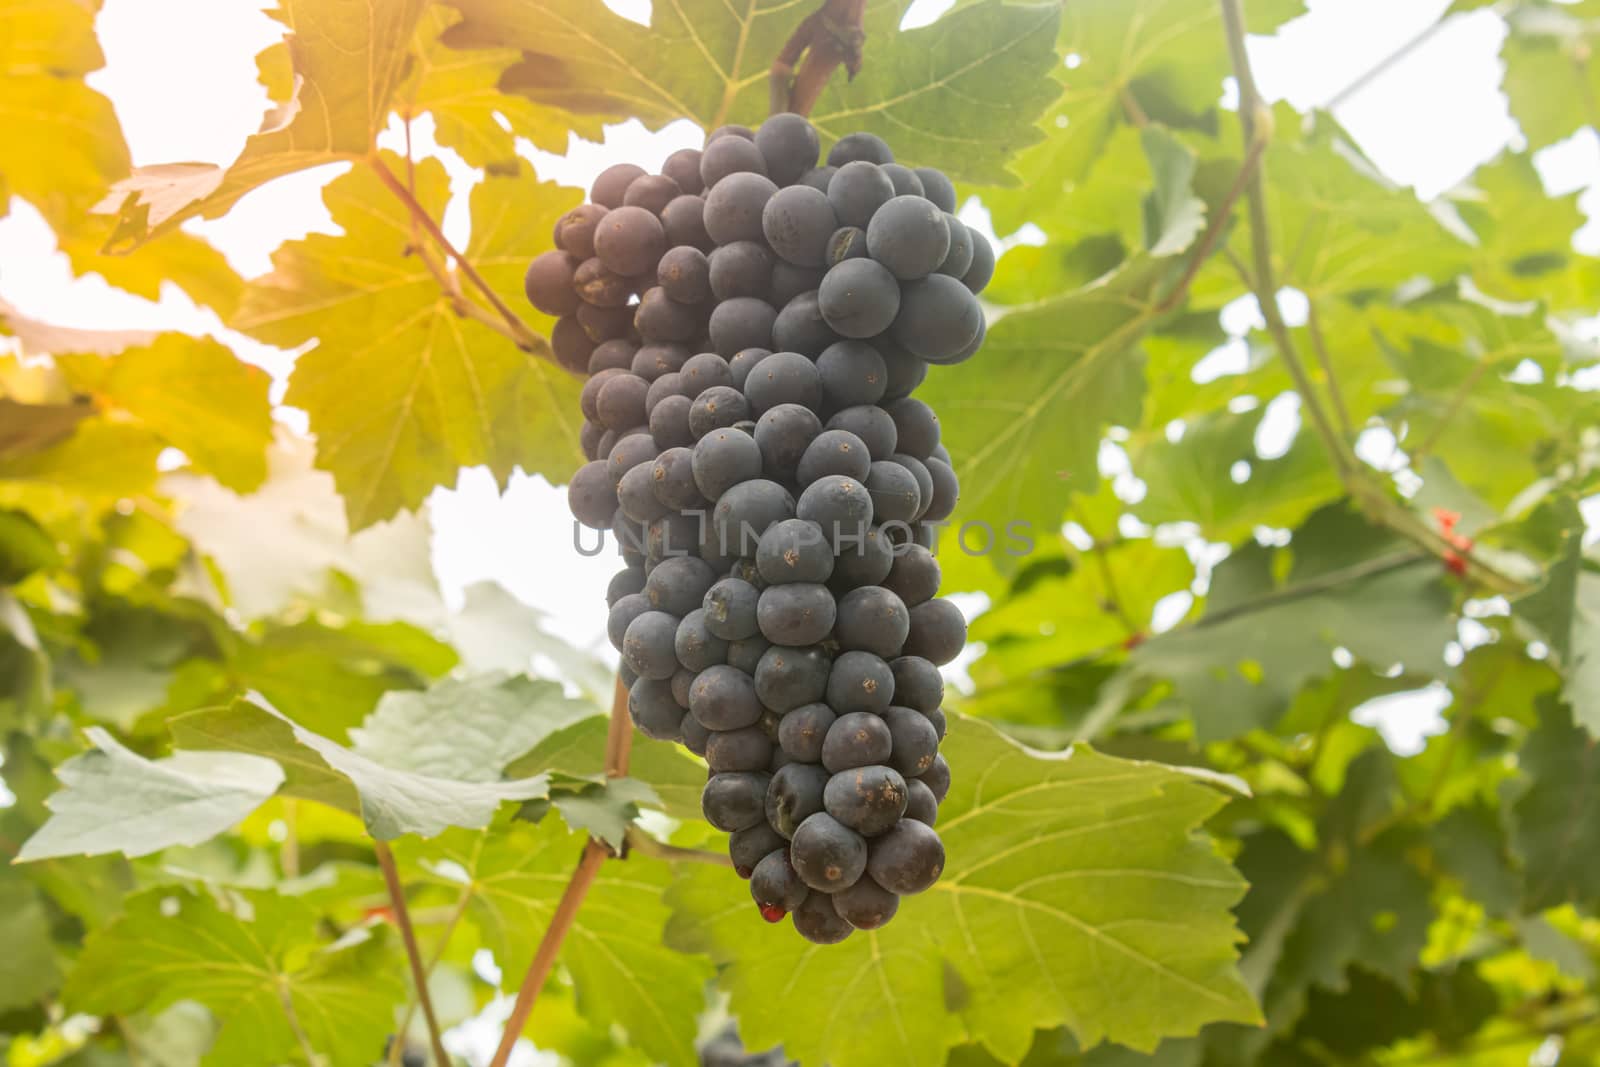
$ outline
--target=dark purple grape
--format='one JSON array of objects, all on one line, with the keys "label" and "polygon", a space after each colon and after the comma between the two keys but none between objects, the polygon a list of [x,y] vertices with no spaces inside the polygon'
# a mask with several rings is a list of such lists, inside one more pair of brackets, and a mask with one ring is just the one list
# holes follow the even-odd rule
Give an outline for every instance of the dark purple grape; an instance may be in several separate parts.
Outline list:
[{"label": "dark purple grape", "polygon": [[640,676],[629,687],[628,705],[631,719],[641,732],[655,740],[677,741],[681,735],[681,728],[684,712],[673,699],[670,682]]},{"label": "dark purple grape", "polygon": [[807,941],[822,945],[836,944],[844,940],[852,933],[854,928],[836,912],[830,894],[813,890],[792,914],[792,921],[797,932]]},{"label": "dark purple grape", "polygon": [[599,223],[608,211],[604,206],[592,203],[578,205],[560,217],[554,226],[553,239],[558,247],[581,261],[594,257],[594,234]]},{"label": "dark purple grape", "polygon": [[761,241],[763,237],[763,212],[768,202],[778,190],[777,186],[761,173],[740,173],[729,175],[712,186],[706,196],[705,222],[708,233],[719,246],[741,241]]},{"label": "dark purple grape", "polygon": [[856,929],[870,930],[882,927],[897,913],[899,899],[897,895],[882,888],[868,876],[863,876],[849,888],[833,894],[832,901],[837,914]]},{"label": "dark purple grape", "polygon": [[709,589],[704,598],[705,626],[710,633],[725,640],[735,641],[754,636],[759,630],[756,611],[760,593],[753,585],[738,578],[728,577],[718,581]]},{"label": "dark purple grape", "polygon": [[610,211],[601,221],[595,232],[595,253],[605,266],[621,275],[636,276],[653,272],[659,260],[668,248],[664,230],[659,219],[644,208],[623,206]]},{"label": "dark purple grape", "polygon": [[834,660],[827,685],[826,703],[838,713],[865,712],[881,714],[890,707],[895,692],[893,671],[883,659],[869,652],[855,650],[842,653]]},{"label": "dark purple grape", "polygon": [[673,178],[666,175],[655,175],[645,174],[633,180],[628,186],[623,199],[624,206],[635,206],[643,208],[658,216],[672,200],[681,195],[684,191]]},{"label": "dark purple grape", "polygon": [[791,186],[816,165],[820,154],[820,138],[814,127],[803,116],[791,113],[780,113],[769,117],[755,132],[753,140],[764,160],[768,176],[779,186]]},{"label": "dark purple grape", "polygon": [[792,837],[802,822],[811,816],[824,810],[824,791],[830,776],[826,770],[814,764],[796,762],[787,764],[774,773],[766,795],[764,810],[767,823],[777,832],[787,839]]},{"label": "dark purple grape", "polygon": [[890,891],[902,895],[915,894],[930,887],[942,872],[945,859],[943,846],[937,833],[923,822],[903,818],[889,831],[871,843],[866,871],[877,884]]},{"label": "dark purple grape", "polygon": [[[901,655],[911,624],[910,613],[898,596],[881,586],[866,586],[846,592],[839,600],[835,636],[842,648],[870,651],[887,660]],[[904,649],[904,655],[922,654],[909,647]],[[925,656],[940,664],[948,661]]]},{"label": "dark purple grape", "polygon": [[754,683],[758,696],[765,706],[780,714],[821,700],[825,692],[829,670],[829,659],[823,651],[814,647],[796,647],[773,645],[764,650],[754,672]]},{"label": "dark purple grape", "polygon": [[820,761],[823,742],[828,730],[836,719],[836,714],[826,703],[812,703],[795,708],[782,716],[779,728],[779,742],[784,752],[797,762],[806,763],[815,763]]},{"label": "dark purple grape", "polygon": [[764,817],[766,790],[771,777],[766,773],[732,772],[713,775],[708,781],[702,792],[702,811],[709,823],[721,830],[731,833],[758,825]]},{"label": "dark purple grape", "polygon": [[791,840],[790,853],[791,863],[809,887],[820,891],[831,892],[846,888],[854,883],[866,869],[869,845],[862,836],[824,812],[818,812],[806,818],[795,831]]},{"label": "dark purple grape", "polygon": [[575,273],[580,263],[575,257],[560,251],[550,251],[534,258],[527,269],[524,280],[525,293],[529,301],[537,310],[552,316],[570,315],[578,309],[579,297],[573,286]]},{"label": "dark purple grape", "polygon": [[568,496],[569,508],[579,523],[592,529],[601,530],[609,529],[618,504],[617,492],[611,481],[606,463],[594,460],[576,471],[569,485]]},{"label": "dark purple grape", "polygon": [[871,765],[852,768],[832,774],[824,790],[824,808],[835,819],[866,837],[874,837],[887,831],[896,824],[906,809],[908,796],[905,779],[893,766]]},{"label": "dark purple grape", "polygon": [[762,217],[762,231],[769,245],[782,259],[800,266],[820,267],[825,265],[829,239],[839,226],[825,194],[806,185],[792,185],[778,191],[765,202]]},{"label": "dark purple grape", "polygon": [[770,586],[762,592],[758,605],[758,620],[763,636],[776,645],[805,646],[821,641],[832,629],[836,612],[836,603],[832,592],[821,583],[798,582]]},{"label": "dark purple grape", "polygon": [[802,905],[810,891],[789,862],[787,853],[781,845],[760,860],[754,867],[750,881],[751,894],[757,905],[764,909],[775,908],[785,913],[794,911]]},{"label": "dark purple grape", "polygon": [[934,599],[909,610],[909,630],[904,643],[904,654],[922,657],[941,666],[954,660],[964,647],[966,635],[966,623],[959,609],[948,600]]},{"label": "dark purple grape", "polygon": [[751,677],[731,664],[712,666],[700,672],[690,690],[690,713],[709,730],[734,730],[753,725],[759,721],[763,710]]},{"label": "dark purple grape", "polygon": [[623,206],[626,191],[633,181],[647,173],[640,167],[630,163],[618,163],[607,168],[597,177],[590,190],[590,198],[594,203],[613,209]]}]

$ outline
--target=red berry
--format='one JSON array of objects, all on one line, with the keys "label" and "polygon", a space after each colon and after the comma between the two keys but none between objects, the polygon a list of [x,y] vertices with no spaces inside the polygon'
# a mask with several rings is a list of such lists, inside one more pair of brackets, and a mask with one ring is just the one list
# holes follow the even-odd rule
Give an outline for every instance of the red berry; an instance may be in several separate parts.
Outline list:
[{"label": "red berry", "polygon": [[766,904],[760,906],[759,911],[764,920],[770,923],[776,923],[781,921],[786,915],[786,911],[781,906],[774,904]]}]

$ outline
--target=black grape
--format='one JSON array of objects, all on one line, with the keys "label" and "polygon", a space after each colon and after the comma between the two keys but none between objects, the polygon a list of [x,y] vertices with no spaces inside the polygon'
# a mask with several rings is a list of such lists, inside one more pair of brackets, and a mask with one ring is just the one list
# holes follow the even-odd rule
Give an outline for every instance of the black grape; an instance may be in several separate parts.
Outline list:
[{"label": "black grape", "polygon": [[853,712],[839,716],[825,736],[821,756],[823,766],[835,774],[852,768],[884,763],[890,758],[892,747],[892,737],[888,726],[881,717],[867,712]]},{"label": "black grape", "polygon": [[732,385],[742,391],[750,372],[772,352],[765,348],[746,348],[727,361],[732,379]]},{"label": "black grape", "polygon": [[837,172],[837,167],[830,165],[824,165],[807,170],[800,178],[798,184],[806,185],[826,193],[833,174]]},{"label": "black grape", "polygon": [[824,810],[824,792],[830,774],[820,766],[807,763],[789,763],[773,774],[764,802],[764,812],[767,822],[786,839],[792,838],[799,826],[809,817]]},{"label": "black grape", "polygon": [[640,677],[630,685],[628,704],[631,719],[641,732],[657,740],[676,741],[680,736],[684,711],[673,698],[669,681]]},{"label": "black grape", "polygon": [[915,173],[921,182],[924,196],[945,212],[955,212],[957,203],[957,195],[953,184],[948,177],[941,172],[931,167],[915,168]]},{"label": "black grape", "polygon": [[735,771],[765,771],[769,765],[773,750],[772,741],[758,725],[731,731],[713,731],[707,742],[705,758],[710,769],[716,773]]},{"label": "black grape", "polygon": [[783,259],[795,265],[817,267],[824,266],[829,239],[839,225],[826,195],[806,185],[792,185],[775,193],[765,203],[762,215],[762,231],[771,248]]},{"label": "black grape", "polygon": [[688,341],[698,333],[702,325],[702,316],[695,307],[672,300],[661,286],[653,286],[645,292],[635,310],[634,324],[642,336],[653,341]]},{"label": "black grape", "polygon": [[875,764],[852,768],[833,774],[824,790],[824,807],[828,814],[844,825],[869,838],[884,833],[896,824],[906,810],[908,796],[905,778],[892,767]]},{"label": "black grape", "polygon": [[943,846],[937,833],[925,824],[914,820],[902,819],[889,831],[872,842],[866,871],[877,884],[890,891],[902,895],[918,893],[926,889],[936,881],[943,869],[945,859]]},{"label": "black grape", "polygon": [[600,388],[595,399],[595,409],[598,420],[607,427],[619,431],[646,424],[645,402],[650,383],[635,374],[618,374],[607,379]]},{"label": "black grape", "polygon": [[825,267],[800,266],[779,258],[773,265],[770,282],[770,301],[774,307],[784,307],[800,295],[817,289],[825,275]]},{"label": "black grape", "polygon": [[656,564],[669,558],[682,557],[694,551],[699,542],[699,520],[694,516],[671,512],[652,521],[646,526],[646,555],[648,564]]},{"label": "black grape", "polygon": [[973,255],[971,264],[960,280],[974,294],[981,292],[991,280],[996,266],[996,260],[993,248],[982,234],[969,230],[969,234],[973,245]]},{"label": "black grape", "polygon": [[733,387],[733,376],[728,360],[713,352],[701,352],[687,359],[680,372],[686,394],[693,399],[708,389],[718,386]]},{"label": "black grape", "polygon": [[765,299],[770,292],[774,263],[774,256],[762,243],[755,241],[740,241],[715,248],[708,257],[710,287],[717,301],[727,301],[739,297]]},{"label": "black grape", "polygon": [[814,127],[802,116],[791,113],[779,113],[768,118],[754,133],[754,143],[764,159],[768,176],[780,186],[790,186],[817,164],[820,153],[820,138]]},{"label": "black grape", "polygon": [[822,945],[834,944],[843,941],[852,933],[854,928],[836,912],[831,895],[825,892],[812,891],[792,914],[793,923],[796,930],[806,941]]},{"label": "black grape", "polygon": [[654,460],[659,453],[658,448],[648,433],[627,433],[620,438],[608,453],[607,465],[608,473],[614,483],[619,483],[623,475],[639,464]]},{"label": "black grape", "polygon": [[933,273],[949,254],[951,239],[945,213],[921,196],[896,196],[883,205],[872,217],[866,228],[869,255],[900,279],[917,279]]},{"label": "black grape", "polygon": [[904,643],[904,654],[922,657],[938,665],[948,664],[958,656],[964,646],[966,634],[966,623],[959,609],[948,600],[934,599],[909,610],[909,631]]},{"label": "black grape", "polygon": [[591,353],[587,371],[592,375],[607,369],[629,370],[640,345],[629,339],[621,338],[606,341],[596,346]]},{"label": "black grape", "polygon": [[881,714],[890,707],[894,694],[894,675],[888,664],[878,656],[862,651],[847,651],[838,656],[833,662],[826,689],[826,703],[838,713],[867,712]]},{"label": "black grape", "polygon": [[939,803],[930,788],[918,778],[907,780],[908,800],[905,817],[933,827],[936,823]]},{"label": "black grape", "polygon": [[606,599],[608,607],[613,606],[621,597],[642,592],[645,580],[645,576],[641,567],[626,567],[615,573],[608,584]]},{"label": "black grape", "polygon": [[893,182],[875,163],[864,161],[853,161],[842,166],[829,180],[827,196],[839,224],[866,228],[876,212],[895,196]]},{"label": "black grape", "polygon": [[[902,654],[911,624],[909,611],[895,594],[879,586],[865,586],[848,591],[839,599],[835,636],[842,648],[870,651],[887,660]],[[906,647],[904,654],[913,655],[924,654]],[[931,661],[941,664],[948,661],[927,656]]]},{"label": "black grape", "polygon": [[887,370],[887,377],[883,400],[889,402],[908,396],[925,380],[929,365],[919,357],[905,350],[885,335],[874,340],[874,345],[884,360]]},{"label": "black grape", "polygon": [[851,531],[850,537],[840,537],[833,575],[829,584],[836,592],[845,593],[858,587],[878,585],[892,568],[894,547],[883,530],[873,528],[858,536],[856,531]]},{"label": "black grape", "polygon": [[750,878],[750,888],[753,899],[763,909],[775,909],[784,913],[796,910],[805,900],[810,891],[789,862],[787,854],[781,847],[770,852],[756,864]]},{"label": "black grape", "polygon": [[646,174],[642,168],[630,163],[619,163],[606,168],[595,180],[590,190],[590,200],[597,204],[613,209],[623,207],[624,197],[627,189],[635,179]]},{"label": "black grape", "polygon": [[748,416],[748,404],[742,393],[729,386],[714,386],[701,393],[691,404],[689,421],[691,431],[698,440],[716,430],[728,427]]},{"label": "black grape", "polygon": [[594,235],[599,222],[607,212],[606,208],[596,203],[587,203],[574,208],[560,217],[554,226],[553,239],[558,247],[582,261],[595,256]]},{"label": "black grape", "polygon": [[775,852],[782,856],[787,842],[770,827],[763,819],[760,823],[731,834],[728,849],[730,858],[741,877],[750,878],[762,859]]},{"label": "black grape", "polygon": [[939,734],[926,715],[907,707],[896,706],[889,709],[883,714],[892,736],[892,748],[889,765],[908,778],[919,777],[930,768],[938,753]]},{"label": "black grape", "polygon": [[670,246],[691,246],[707,253],[714,245],[704,225],[704,199],[698,195],[685,195],[676,198],[663,209],[660,217],[666,237]]},{"label": "black grape", "polygon": [[919,493],[919,509],[916,517],[920,518],[925,511],[931,506],[933,489],[932,477],[924,463],[915,457],[897,452],[892,458],[892,462],[902,467],[911,473],[918,487]]},{"label": "black grape", "polygon": [[607,463],[595,460],[585,465],[574,474],[569,484],[568,496],[569,508],[579,523],[592,529],[608,530],[618,505],[617,491],[610,478]]},{"label": "black grape", "polygon": [[857,258],[844,261],[829,269],[818,292],[819,311],[830,329],[843,336],[856,339],[871,337],[888,328],[898,313],[900,302],[900,287],[888,270],[874,259]]},{"label": "black grape", "polygon": [[576,373],[582,373],[587,369],[590,357],[595,348],[595,343],[588,335],[575,314],[557,319],[552,328],[550,339],[552,351],[561,366]]},{"label": "black grape", "polygon": [[[775,406],[762,413],[755,426],[755,439],[762,453],[764,474],[787,482],[793,480],[800,459],[806,449],[821,431],[822,427],[817,415],[809,408],[793,403],[783,403]],[[763,367],[778,356],[774,355],[763,362]]]},{"label": "black grape", "polygon": [[615,339],[632,339],[636,308],[631,306],[603,307],[583,302],[577,309],[575,317],[587,337],[596,345]]},{"label": "black grape", "polygon": [[821,700],[825,692],[830,666],[828,655],[818,648],[805,648],[771,645],[761,656],[754,673],[757,694],[766,706],[781,714]]},{"label": "black grape", "polygon": [[651,472],[655,495],[668,508],[681,511],[704,509],[709,501],[700,493],[692,473],[692,450],[682,446],[666,449],[657,458]]},{"label": "black grape", "polygon": [[822,478],[831,475],[844,476],[860,483],[870,470],[871,459],[865,444],[860,438],[846,430],[827,429],[817,435],[803,453],[796,472],[799,484],[807,487]]},{"label": "black grape", "polygon": [[915,171],[898,163],[889,162],[880,164],[885,174],[889,176],[895,190],[896,195],[913,195],[921,197],[925,195],[925,190],[922,182]]},{"label": "black grape", "polygon": [[671,509],[659,500],[654,491],[653,462],[643,462],[626,472],[616,487],[616,497],[622,511],[628,518],[636,523],[644,524],[665,516]]},{"label": "black grape", "polygon": [[700,173],[705,189],[715,192],[715,186],[725,178],[738,173],[749,172],[765,176],[765,163],[761,154],[752,141],[740,136],[724,136],[709,142],[700,155]]},{"label": "black grape", "polygon": [[854,883],[865,871],[868,858],[868,844],[863,837],[825,812],[820,811],[807,817],[794,832],[790,848],[791,863],[809,887],[820,891],[829,892],[845,888]]},{"label": "black grape", "polygon": [[624,205],[641,207],[659,215],[669,202],[685,192],[674,179],[664,174],[660,175],[646,174],[634,179],[628,186],[623,199]]},{"label": "black grape", "polygon": [[772,328],[772,339],[775,349],[799,353],[814,358],[829,345],[840,338],[822,316],[819,295],[816,291],[806,291],[792,298],[776,316]]},{"label": "black grape", "polygon": [[813,523],[797,518],[782,521],[769,528],[759,541],[755,558],[758,571],[765,580],[775,585],[799,582],[810,583],[824,583],[832,574],[834,554],[822,528]]},{"label": "black grape", "polygon": [[708,499],[714,500],[738,483],[760,477],[761,471],[761,452],[753,437],[740,431],[725,427],[709,431],[695,444],[691,464],[694,481],[700,492]]},{"label": "black grape", "polygon": [[826,429],[838,429],[850,432],[864,442],[873,460],[888,460],[898,449],[898,434],[892,417],[883,409],[873,405],[862,405],[841,410],[833,414],[826,423]]},{"label": "black grape", "polygon": [[825,264],[830,267],[849,259],[868,256],[865,230],[857,226],[844,226],[834,231],[829,239],[825,252]]},{"label": "black grape", "polygon": [[755,633],[752,637],[731,641],[728,653],[728,665],[752,676],[758,668],[760,661],[771,646],[761,634]]},{"label": "black grape", "polygon": [[889,574],[881,584],[896,594],[910,610],[937,595],[941,577],[941,569],[936,557],[927,549],[917,545],[903,547],[897,556]]},{"label": "black grape", "polygon": [[937,755],[931,766],[920,778],[930,789],[938,802],[942,803],[948,792],[951,782],[949,766],[943,755]]},{"label": "black grape", "polygon": [[672,152],[662,164],[662,173],[673,180],[686,194],[698,194],[704,186],[699,167],[701,152],[695,149],[685,148]]},{"label": "black grape", "polygon": [[658,264],[656,277],[661,288],[672,300],[684,304],[696,304],[709,300],[711,296],[709,259],[704,252],[692,246],[682,245],[668,249]]},{"label": "black grape", "polygon": [[880,524],[894,522],[911,523],[922,510],[919,486],[915,478],[908,469],[892,461],[875,461],[871,466],[865,485],[871,498],[873,516]]},{"label": "black grape", "polygon": [[830,539],[830,544],[840,534],[859,535],[866,529],[873,517],[872,499],[865,484],[843,475],[826,475],[811,483],[802,493],[796,509],[797,516],[817,525]]},{"label": "black grape", "polygon": [[660,342],[643,345],[637,350],[631,368],[632,372],[653,382],[664,374],[678,372],[690,355],[685,345],[668,342]]},{"label": "black grape", "polygon": [[701,794],[702,811],[708,821],[717,828],[730,833],[757,825],[765,816],[765,798],[770,776],[764,773],[736,772],[715,775],[709,779]]},{"label": "black grape", "polygon": [[697,608],[684,616],[679,623],[675,636],[674,647],[678,661],[686,669],[696,672],[726,661],[727,641],[710,632],[704,608]]},{"label": "black grape", "polygon": [[687,749],[695,754],[704,757],[705,747],[711,733],[692,716],[686,714],[680,722],[680,741]]},{"label": "black grape", "polygon": [[803,763],[815,763],[820,761],[823,742],[828,730],[836,719],[836,714],[826,703],[811,703],[796,708],[783,715],[779,727],[779,742],[784,752],[794,760]]},{"label": "black grape", "polygon": [[689,706],[689,691],[697,672],[681,669],[674,674],[669,683],[674,700],[682,709],[687,710]]},{"label": "black grape", "polygon": [[818,583],[792,583],[770,586],[762,592],[758,605],[758,621],[763,636],[776,645],[803,646],[822,640],[832,629],[836,613],[836,604],[833,594],[826,586]]},{"label": "black grape", "polygon": [[579,436],[581,449],[586,459],[591,460],[601,459],[600,442],[604,435],[612,432],[592,421],[586,421],[580,426]]},{"label": "black grape", "polygon": [[639,615],[627,626],[622,645],[622,657],[642,678],[668,680],[678,668],[674,645],[678,620],[676,616],[657,610],[650,610]]},{"label": "black grape", "polygon": [[883,358],[874,347],[860,340],[846,340],[831,345],[820,354],[816,363],[825,405],[831,410],[877,403],[883,396],[888,378],[887,368]]},{"label": "black grape", "polygon": [[895,699],[898,704],[911,707],[928,715],[942,707],[944,693],[944,684],[938,669],[932,662],[921,657],[906,655],[895,659],[889,663],[895,679]]},{"label": "black grape", "polygon": [[772,181],[758,173],[735,173],[718,182],[706,195],[705,222],[708,233],[719,246],[741,241],[760,241],[763,237],[763,212],[768,202],[778,190]]},{"label": "black grape", "polygon": [[645,409],[647,413],[653,412],[656,406],[666,397],[676,395],[688,397],[680,372],[669,372],[660,376],[650,383],[645,399]]},{"label": "black grape", "polygon": [[708,590],[703,600],[706,628],[711,634],[729,641],[736,641],[758,634],[757,608],[760,592],[755,586],[738,578],[727,577],[719,580]]},{"label": "black grape", "polygon": [[971,267],[974,253],[974,243],[972,233],[956,216],[946,213],[945,219],[950,235],[950,245],[948,253],[937,269],[940,273],[961,279]]},{"label": "black grape", "polygon": [[876,135],[865,132],[858,132],[844,136],[831,147],[827,159],[828,164],[842,167],[847,164],[856,161],[865,161],[875,164],[885,164],[894,162],[893,153],[886,142]]},{"label": "black grape", "polygon": [[735,485],[722,494],[713,510],[712,522],[720,541],[732,555],[753,556],[761,537],[772,524],[795,516],[795,500],[782,485],[767,479],[751,479]]},{"label": "black grape", "polygon": [[648,424],[650,434],[660,446],[667,448],[688,446],[693,444],[695,439],[690,426],[690,416],[692,401],[686,396],[674,393],[666,396],[649,411]]},{"label": "black grape", "polygon": [[880,928],[888,922],[897,912],[899,897],[880,886],[868,876],[863,876],[853,885],[832,895],[832,902],[837,914],[856,929],[869,930]]},{"label": "black grape", "polygon": [[976,339],[983,324],[983,312],[975,297],[960,281],[940,274],[904,283],[899,312],[891,328],[894,338],[909,351],[932,363],[952,362]]},{"label": "black grape", "polygon": [[822,401],[822,385],[817,365],[803,355],[793,352],[776,352],[761,360],[760,365],[747,376],[743,390],[753,412],[758,415],[781,404],[796,404],[815,411]]},{"label": "black grape", "polygon": [[571,314],[577,310],[579,297],[573,286],[575,273],[580,263],[575,257],[560,251],[551,251],[534,258],[528,266],[524,280],[525,293],[530,303],[546,315],[559,316]]},{"label": "black grape", "polygon": [[700,672],[690,689],[690,713],[709,730],[732,730],[754,725],[760,720],[763,710],[751,676],[730,664],[712,666]]},{"label": "black grape", "polygon": [[654,271],[656,264],[667,249],[666,235],[659,219],[649,211],[638,207],[618,207],[603,218],[595,232],[595,253],[605,266],[621,275],[635,276]]},{"label": "black grape", "polygon": [[753,347],[770,347],[773,341],[774,327],[778,314],[774,308],[762,300],[751,297],[738,297],[720,301],[710,315],[709,332],[714,350],[726,358],[731,358],[740,350]]},{"label": "black grape", "polygon": [[959,484],[956,476],[949,463],[930,456],[925,462],[933,483],[933,496],[929,507],[925,510],[923,518],[929,522],[941,521],[954,512],[959,498]]}]

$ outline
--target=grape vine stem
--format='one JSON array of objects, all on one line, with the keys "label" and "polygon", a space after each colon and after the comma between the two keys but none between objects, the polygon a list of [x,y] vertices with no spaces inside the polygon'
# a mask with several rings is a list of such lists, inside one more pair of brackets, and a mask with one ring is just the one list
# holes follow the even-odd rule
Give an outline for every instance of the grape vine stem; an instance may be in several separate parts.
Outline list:
[{"label": "grape vine stem", "polygon": [[375,153],[366,159],[383,185],[404,204],[412,217],[455,265],[457,270],[480,292],[493,309],[493,316],[473,302],[460,299],[453,301],[458,311],[509,337],[522,350],[538,358],[556,362],[548,340],[535,333],[504,301],[463,254],[452,243],[429,213],[400,179],[394,175]]},{"label": "grape vine stem", "polygon": [[801,21],[774,59],[769,72],[769,102],[772,115],[787,111],[807,116],[835,70],[842,64],[852,79],[862,64],[864,0],[824,0],[821,6]]},{"label": "grape vine stem", "polygon": [[[374,849],[386,886],[395,923],[400,932],[414,983],[417,1001],[423,1013],[429,1035],[433,1055],[439,1067],[449,1067],[451,1061],[443,1045],[441,1033],[428,987],[428,976],[419,949],[405,896],[392,851],[385,841],[374,841]],[[397,1033],[395,1039],[397,1043],[403,1041],[404,1033]]]},{"label": "grape vine stem", "polygon": [[[1418,544],[1442,561],[1460,563],[1464,580],[1502,595],[1515,595],[1525,590],[1523,583],[1494,569],[1471,553],[1461,550],[1369,478],[1366,468],[1334,425],[1300,355],[1277,301],[1278,284],[1275,279],[1266,193],[1262,177],[1265,160],[1249,175],[1245,188],[1250,228],[1251,253],[1254,264],[1252,286],[1268,331],[1345,490],[1371,520]],[[1272,113],[1260,95],[1250,64],[1245,40],[1246,32],[1241,0],[1219,0],[1239,91],[1239,116],[1247,144],[1271,139]]]},{"label": "grape vine stem", "polygon": [[[565,938],[570,931],[585,898],[610,852],[601,841],[591,838],[586,841],[573,874],[565,888],[520,986],[500,1042],[488,1067],[505,1067],[532,1011],[539,993],[551,973]],[[608,779],[627,775],[631,755],[632,723],[628,708],[628,691],[619,677],[616,681],[606,744],[605,772]]]}]

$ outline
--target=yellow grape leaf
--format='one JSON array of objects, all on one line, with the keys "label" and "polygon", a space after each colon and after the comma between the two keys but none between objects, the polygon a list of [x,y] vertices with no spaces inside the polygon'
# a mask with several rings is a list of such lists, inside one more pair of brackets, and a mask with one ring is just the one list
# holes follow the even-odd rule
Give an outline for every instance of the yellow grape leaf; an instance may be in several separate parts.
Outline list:
[{"label": "yellow grape leaf", "polygon": [[[245,193],[274,178],[320,164],[365,156],[386,121],[395,91],[407,76],[408,48],[424,6],[423,0],[392,0],[378,5],[360,0],[284,0],[275,15],[287,26],[287,46],[293,69],[293,94],[268,113],[261,129],[229,167],[192,163],[177,163],[137,168],[131,176],[117,184],[98,210],[119,216],[112,247],[132,247],[196,214],[216,218]],[[275,54],[261,66],[273,86],[281,86],[281,64]]]},{"label": "yellow grape leaf", "polygon": [[[552,363],[536,360],[484,325],[460,316],[423,260],[411,252],[415,236],[405,208],[364,166],[331,182],[323,196],[343,236],[317,234],[284,245],[274,254],[274,271],[250,284],[234,326],[264,342],[290,348],[315,340],[318,344],[296,363],[286,401],[307,411],[318,440],[318,466],[334,474],[353,530],[419,505],[435,486],[454,484],[459,467],[486,463],[503,483],[516,466],[561,481],[582,462],[577,443],[577,381]],[[553,222],[578,196],[524,172],[517,177],[496,177],[481,184],[473,193],[473,236],[466,253],[508,300],[527,261],[548,243]],[[416,199],[433,215],[443,214],[449,181],[441,163],[426,159],[415,170]]]}]

